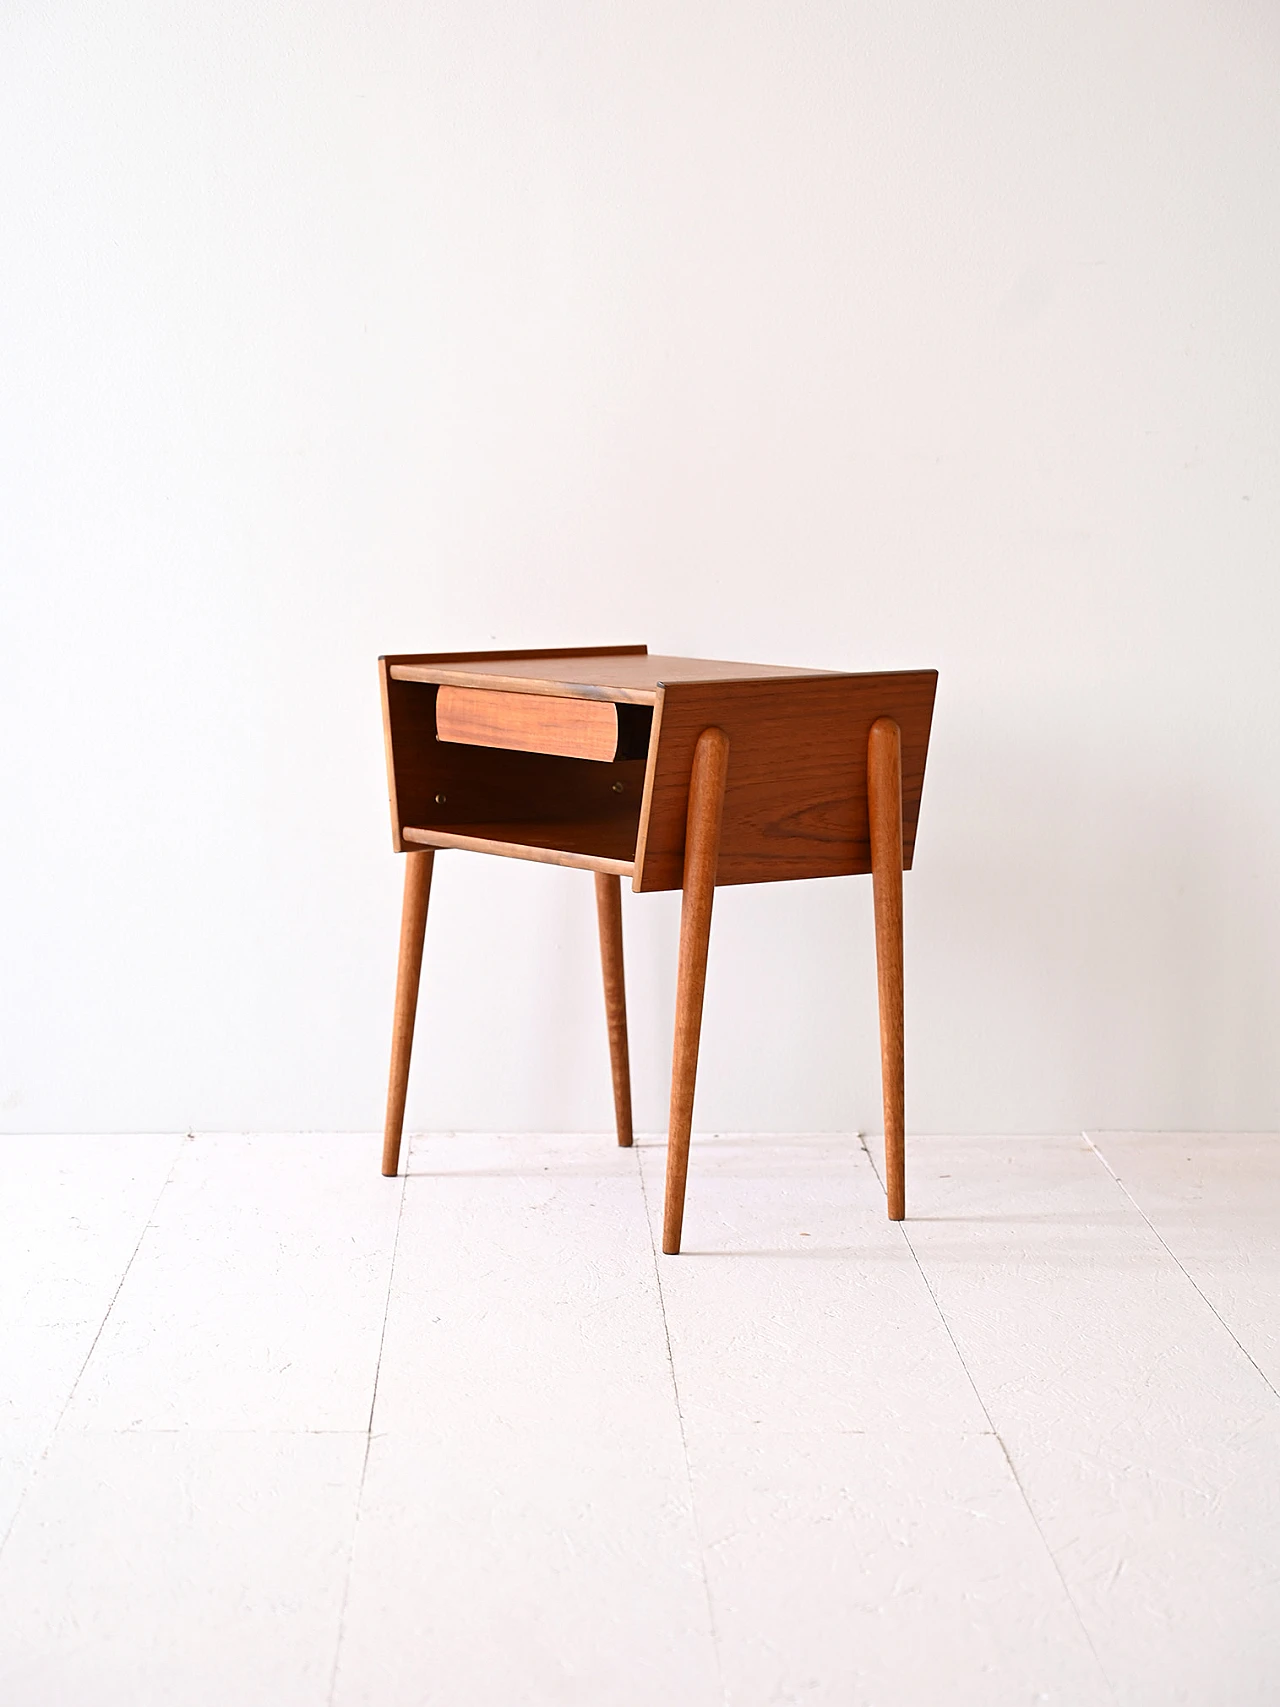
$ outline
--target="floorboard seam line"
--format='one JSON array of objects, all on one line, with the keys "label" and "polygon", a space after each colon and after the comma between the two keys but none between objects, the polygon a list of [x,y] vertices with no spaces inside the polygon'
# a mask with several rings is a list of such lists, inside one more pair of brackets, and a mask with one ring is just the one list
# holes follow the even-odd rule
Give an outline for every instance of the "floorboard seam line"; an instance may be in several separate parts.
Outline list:
[{"label": "floorboard seam line", "polygon": [[1177,1268],[1275,1398],[1280,1401],[1280,1393],[1184,1265],[1121,1178],[1111,1166],[1104,1154],[1093,1141],[1088,1132],[1084,1130],[1081,1137]]},{"label": "floorboard seam line", "polygon": [[4,1534],[0,1539],[0,1555],[4,1551],[28,1493],[52,1446],[127,1278],[144,1240],[153,1223],[159,1203],[170,1183],[184,1144],[194,1139],[194,1132],[186,1131],[178,1141],[170,1167],[153,1203],[96,1331],[68,1392],[65,1400],[26,1481]]},{"label": "floorboard seam line", "polygon": [[374,1374],[366,1433],[372,1436],[377,1394],[390,1311],[391,1298],[408,1182],[408,1168],[401,1180],[401,1187],[391,1253],[388,1269],[388,1280]]},{"label": "floorboard seam line", "polygon": [[400,1182],[401,1188],[388,1272],[387,1290],[374,1374],[368,1421],[365,1431],[365,1444],[358,1487],[341,1604],[327,1702],[332,1707],[336,1692],[340,1659],[354,1566],[354,1554],[372,1443],[377,1393],[385,1342],[409,1173],[407,1153],[405,1171]]},{"label": "floorboard seam line", "polygon": [[718,1681],[724,1707],[728,1707],[728,1696],[707,1566],[707,1553],[703,1539],[692,1475],[692,1469],[662,1285],[661,1262],[654,1236],[644,1169],[640,1157],[636,1155],[636,1169],[654,1268],[655,1281],[685,1467],[692,1519]]},{"label": "floorboard seam line", "polygon": [[[911,1239],[907,1223],[903,1220],[898,1227],[976,1399],[1008,1467],[1011,1477],[1086,1641],[1114,1703],[1119,1704],[1119,1694],[1099,1655],[1090,1631],[1082,1615],[1020,1478],[1007,1445],[997,1427]],[[859,1134],[861,1145],[877,1177],[879,1173],[864,1134]]]}]

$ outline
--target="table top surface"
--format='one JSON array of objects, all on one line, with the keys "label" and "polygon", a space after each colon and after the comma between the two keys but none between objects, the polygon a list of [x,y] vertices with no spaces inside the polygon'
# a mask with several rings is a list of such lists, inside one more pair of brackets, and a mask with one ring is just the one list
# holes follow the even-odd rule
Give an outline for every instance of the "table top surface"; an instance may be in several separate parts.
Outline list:
[{"label": "table top surface", "polygon": [[467,686],[502,687],[512,690],[646,704],[655,704],[659,687],[675,682],[737,681],[781,678],[802,679],[837,676],[847,673],[774,665],[657,655],[639,649],[627,650],[500,657],[446,658],[430,662],[391,662],[390,673],[396,680]]}]

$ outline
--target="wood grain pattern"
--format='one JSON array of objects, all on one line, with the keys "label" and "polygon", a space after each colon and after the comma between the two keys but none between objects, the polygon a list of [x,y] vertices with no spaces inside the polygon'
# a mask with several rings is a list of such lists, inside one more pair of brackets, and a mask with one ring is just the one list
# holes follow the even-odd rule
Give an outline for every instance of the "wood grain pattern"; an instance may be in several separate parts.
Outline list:
[{"label": "wood grain pattern", "polygon": [[[396,655],[379,660],[393,833],[397,849],[453,847],[595,871],[619,1143],[632,1141],[618,877],[629,874],[639,892],[683,887],[663,1251],[680,1247],[714,886],[872,872],[875,907],[889,1215],[905,1215],[902,874],[912,861],[937,678],[935,670],[852,674],[668,657],[627,647],[514,653]],[[385,1155],[397,1166],[430,869],[407,874]]]},{"label": "wood grain pattern", "polygon": [[452,743],[611,762],[618,751],[618,706],[612,703],[557,696],[440,685],[436,697],[436,738]]},{"label": "wood grain pattern", "polygon": [[781,666],[647,654],[642,648],[620,648],[593,653],[505,654],[488,661],[481,653],[469,658],[390,657],[386,661],[393,679],[433,684],[501,688],[510,691],[653,705],[663,685],[681,682],[760,680],[778,681],[823,679],[833,673]]},{"label": "wood grain pattern", "polygon": [[382,1174],[392,1177],[397,1173],[405,1109],[434,855],[430,850],[410,852],[406,857],[401,927],[393,1021],[393,1033],[382,1163]]},{"label": "wood grain pattern", "polygon": [[878,984],[888,1217],[892,1220],[905,1219],[905,1118],[904,1037],[902,766],[900,729],[892,719],[878,718],[869,732],[868,790]]},{"label": "wood grain pattern", "polygon": [[485,650],[473,651],[381,655],[379,661],[389,666],[404,666],[408,667],[463,664],[494,665],[516,661],[535,664],[535,673],[541,672],[550,660],[605,659],[647,655],[647,646],[641,643],[601,647]]},{"label": "wood grain pattern", "polygon": [[686,847],[683,865],[683,888],[664,1210],[663,1253],[676,1255],[680,1249],[710,930],[731,743],[723,730],[713,727],[702,730],[695,745],[688,788]]},{"label": "wood grain pattern", "polygon": [[934,670],[794,679],[668,684],[657,708],[636,856],[635,890],[647,892],[681,886],[689,777],[694,747],[702,729],[715,722],[732,742],[734,758],[725,804],[717,883],[730,884],[870,872],[871,848],[866,796],[867,742],[872,722],[888,715],[901,726],[905,864],[911,864],[937,676]]},{"label": "wood grain pattern", "polygon": [[402,691],[397,685],[393,687],[387,659],[379,658],[378,667],[387,785],[391,819],[393,846],[396,852],[403,852],[405,846],[401,833],[403,819],[398,778],[407,765],[407,755],[402,752],[402,742],[406,747],[413,741],[416,730],[401,726],[408,721],[398,716]]},{"label": "wood grain pattern", "polygon": [[618,1145],[631,1148],[633,1142],[631,1088],[625,986],[620,879],[617,875],[597,873],[595,883],[603,980]]},{"label": "wood grain pattern", "polygon": [[[576,842],[601,844],[604,840],[599,826],[554,825],[515,822],[501,825],[462,826],[460,830],[436,830],[407,826],[403,830],[404,841],[410,845],[482,853],[583,870],[633,876],[634,861],[564,845]],[[625,831],[618,839],[619,848],[626,845]]]}]

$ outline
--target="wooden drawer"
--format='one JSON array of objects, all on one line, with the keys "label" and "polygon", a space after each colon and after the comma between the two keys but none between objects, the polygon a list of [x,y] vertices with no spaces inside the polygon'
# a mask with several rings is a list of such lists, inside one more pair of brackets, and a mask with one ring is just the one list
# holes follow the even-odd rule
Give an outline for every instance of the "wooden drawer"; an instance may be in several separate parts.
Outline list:
[{"label": "wooden drawer", "polygon": [[436,732],[439,740],[454,743],[607,762],[646,756],[652,715],[651,708],[598,700],[441,685],[436,697]]}]

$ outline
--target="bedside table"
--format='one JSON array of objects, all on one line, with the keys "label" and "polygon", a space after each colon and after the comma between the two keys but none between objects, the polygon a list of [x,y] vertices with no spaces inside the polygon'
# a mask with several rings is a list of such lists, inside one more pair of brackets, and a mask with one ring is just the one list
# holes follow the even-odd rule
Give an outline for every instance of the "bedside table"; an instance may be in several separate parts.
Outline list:
[{"label": "bedside table", "polygon": [[683,889],[664,1219],[663,1252],[679,1252],[713,898],[715,886],[865,873],[872,874],[878,972],[888,1211],[893,1220],[905,1215],[903,1017],[902,871],[911,867],[937,676],[933,670],[860,674],[650,655],[642,645],[578,650],[392,655],[379,660],[394,846],[407,856],[383,1160],[383,1174],[397,1173],[433,859],[436,849],[460,849],[579,868],[595,874],[618,1141],[632,1143],[620,895],[622,876],[639,892]]}]

